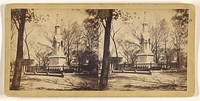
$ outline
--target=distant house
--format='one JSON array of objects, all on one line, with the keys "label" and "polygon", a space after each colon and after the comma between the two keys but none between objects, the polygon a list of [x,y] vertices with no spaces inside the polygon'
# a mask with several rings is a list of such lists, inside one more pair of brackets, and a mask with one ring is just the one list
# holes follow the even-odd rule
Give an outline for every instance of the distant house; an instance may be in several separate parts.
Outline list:
[{"label": "distant house", "polygon": [[[34,60],[35,59],[23,59],[21,65],[22,63],[22,74],[23,76],[24,72],[29,71],[33,70],[32,69],[31,65],[32,67]],[[10,71],[12,73],[14,73],[15,63],[15,61],[11,62],[10,63],[11,68]]]},{"label": "distant house", "polygon": [[117,67],[120,62],[122,61],[123,57],[110,57],[110,65],[111,69],[118,69],[118,67]]}]

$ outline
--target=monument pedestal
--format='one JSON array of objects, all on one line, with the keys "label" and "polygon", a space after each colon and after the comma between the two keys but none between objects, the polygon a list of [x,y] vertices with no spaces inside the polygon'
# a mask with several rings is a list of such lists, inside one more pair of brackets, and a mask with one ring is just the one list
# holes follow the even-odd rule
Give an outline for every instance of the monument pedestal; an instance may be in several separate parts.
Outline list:
[{"label": "monument pedestal", "polygon": [[50,56],[49,59],[49,67],[48,68],[50,72],[53,71],[64,71],[65,69],[69,69],[69,66],[66,65],[66,57],[64,56]]},{"label": "monument pedestal", "polygon": [[145,21],[143,24],[143,33],[141,33],[141,37],[140,44],[141,48],[140,46],[140,51],[137,55],[137,67],[141,68],[140,69],[144,68],[145,71],[146,69],[147,67],[147,70],[153,66],[151,65],[156,65],[156,63],[154,61],[154,54],[152,52],[151,48],[152,44],[150,34],[148,29],[148,25]]},{"label": "monument pedestal", "polygon": [[143,53],[139,53],[141,54],[137,54],[137,64],[142,64],[155,63],[154,60],[154,55],[149,53],[150,54]]},{"label": "monument pedestal", "polygon": [[55,27],[55,34],[53,39],[52,48],[53,46],[53,51],[51,56],[49,56],[49,66],[47,68],[49,73],[50,72],[62,72],[67,69],[69,69],[69,67],[66,63],[66,56],[64,54],[64,42],[62,38],[62,36],[60,32],[60,26],[57,24]]}]

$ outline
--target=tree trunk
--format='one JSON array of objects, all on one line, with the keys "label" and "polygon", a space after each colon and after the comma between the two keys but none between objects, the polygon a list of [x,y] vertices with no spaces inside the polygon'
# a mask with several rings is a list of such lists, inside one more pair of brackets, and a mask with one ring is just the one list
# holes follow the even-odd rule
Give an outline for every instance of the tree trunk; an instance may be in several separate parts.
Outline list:
[{"label": "tree trunk", "polygon": [[117,60],[116,69],[118,70],[119,69],[118,66],[119,63],[118,54],[116,42],[114,38],[115,37],[112,38],[114,45],[115,51]]},{"label": "tree trunk", "polygon": [[177,53],[177,69],[180,69],[180,52],[178,48]]},{"label": "tree trunk", "polygon": [[156,56],[155,60],[157,64],[158,62],[158,46],[156,42],[155,53],[155,58]]},{"label": "tree trunk", "polygon": [[29,67],[30,65],[30,51],[27,40],[27,36],[24,41],[26,45],[28,57],[28,63],[27,67],[25,65],[24,69],[25,70],[21,72],[26,72],[26,68]]},{"label": "tree trunk", "polygon": [[78,67],[77,71],[80,72],[81,65],[80,64],[82,63],[80,63],[79,50],[78,51],[79,45],[77,41],[77,55],[78,63]]},{"label": "tree trunk", "polygon": [[166,62],[165,60],[166,66],[167,69],[169,65],[169,61],[167,51],[167,41],[165,41],[165,54]]},{"label": "tree trunk", "polygon": [[106,20],[105,35],[104,40],[104,44],[103,59],[102,68],[99,87],[100,90],[104,90],[107,89],[108,76],[109,72],[109,60],[110,54],[109,50],[110,44],[110,33],[112,18],[112,10],[109,10],[109,15]]},{"label": "tree trunk", "polygon": [[180,36],[177,36],[177,69],[180,69]]},{"label": "tree trunk", "polygon": [[25,39],[25,42],[27,50],[28,58],[30,62],[30,50],[28,44],[27,39]]},{"label": "tree trunk", "polygon": [[20,17],[20,21],[21,23],[19,24],[18,37],[17,48],[16,59],[15,64],[14,75],[12,80],[12,84],[10,89],[13,90],[18,90],[20,86],[21,76],[22,65],[21,63],[23,59],[23,37],[24,31],[25,21],[27,9],[22,9],[20,10],[21,14]]},{"label": "tree trunk", "polygon": [[69,41],[68,39],[68,43],[66,44],[68,44],[67,49],[67,53],[68,51],[67,56],[67,62],[68,66],[72,65],[70,63],[70,50]]}]

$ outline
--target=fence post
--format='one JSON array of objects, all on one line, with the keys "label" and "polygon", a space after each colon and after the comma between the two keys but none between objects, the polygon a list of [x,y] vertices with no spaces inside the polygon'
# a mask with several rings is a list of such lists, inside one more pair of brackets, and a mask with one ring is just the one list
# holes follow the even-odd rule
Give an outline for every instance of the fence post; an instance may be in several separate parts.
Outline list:
[{"label": "fence post", "polygon": [[47,66],[47,75],[49,75],[49,66]]},{"label": "fence post", "polygon": [[150,70],[152,67],[152,63],[150,61]]},{"label": "fence post", "polygon": [[64,63],[63,66],[63,71],[61,72],[64,72]]},{"label": "fence post", "polygon": [[137,60],[136,62],[136,71],[137,69]]}]

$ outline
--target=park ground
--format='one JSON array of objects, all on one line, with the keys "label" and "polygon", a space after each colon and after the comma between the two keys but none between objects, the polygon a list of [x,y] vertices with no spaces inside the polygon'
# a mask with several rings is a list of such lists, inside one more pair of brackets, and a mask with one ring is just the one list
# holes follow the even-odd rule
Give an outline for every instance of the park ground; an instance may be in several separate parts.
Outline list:
[{"label": "park ground", "polygon": [[[120,91],[142,91],[150,90],[171,91],[183,91],[187,90],[187,73],[185,72],[174,72],[166,73],[160,72],[158,73],[146,74],[126,73],[113,73],[109,75],[108,88],[107,90]],[[89,76],[78,75],[74,73],[66,73],[64,77],[47,76],[43,75],[25,75],[22,77],[21,84],[21,90],[27,90],[25,91],[32,90],[54,90],[58,91],[79,90],[98,90],[98,80],[97,78],[87,77]]]}]

